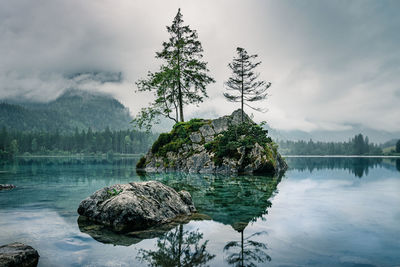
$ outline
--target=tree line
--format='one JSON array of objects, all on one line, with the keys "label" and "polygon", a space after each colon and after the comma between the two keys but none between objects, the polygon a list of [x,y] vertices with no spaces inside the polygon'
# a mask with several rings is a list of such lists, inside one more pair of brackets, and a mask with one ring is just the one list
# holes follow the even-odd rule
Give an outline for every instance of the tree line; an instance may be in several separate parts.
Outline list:
[{"label": "tree line", "polygon": [[287,155],[379,155],[383,154],[382,149],[376,144],[370,143],[368,137],[361,134],[357,134],[353,138],[346,142],[322,142],[318,141],[316,142],[312,140],[306,141],[301,140],[299,141],[280,141],[279,144],[281,153]]},{"label": "tree line", "polygon": [[82,153],[86,154],[95,153],[110,153],[133,154],[139,154],[146,153],[148,149],[157,137],[157,134],[146,133],[133,130],[127,130],[111,131],[108,127],[103,131],[94,132],[90,127],[86,132],[85,130],[79,131],[76,129],[74,133],[46,132],[36,132],[8,131],[4,126],[0,133],[0,157],[11,157],[20,154],[28,153],[33,154],[59,154],[67,152],[70,153]]}]

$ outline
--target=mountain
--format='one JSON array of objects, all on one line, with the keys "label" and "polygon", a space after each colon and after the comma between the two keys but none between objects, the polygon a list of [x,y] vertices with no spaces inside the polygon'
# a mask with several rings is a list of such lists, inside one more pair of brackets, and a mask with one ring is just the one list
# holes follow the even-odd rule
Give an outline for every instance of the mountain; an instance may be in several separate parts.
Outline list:
[{"label": "mountain", "polygon": [[0,105],[0,128],[5,127],[10,130],[29,131],[72,132],[77,128],[80,130],[91,128],[95,131],[103,130],[107,127],[113,130],[127,129],[133,127],[130,123],[132,119],[127,108],[111,96],[104,94],[71,89],[65,92],[56,99],[47,103],[32,102],[13,100],[4,100]]}]

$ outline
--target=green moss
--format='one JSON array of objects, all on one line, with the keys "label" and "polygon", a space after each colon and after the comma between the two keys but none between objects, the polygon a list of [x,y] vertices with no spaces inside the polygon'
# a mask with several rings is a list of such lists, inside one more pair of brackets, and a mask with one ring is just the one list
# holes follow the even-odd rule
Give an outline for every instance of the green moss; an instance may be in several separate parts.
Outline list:
[{"label": "green moss", "polygon": [[190,138],[190,134],[193,132],[198,131],[200,127],[210,122],[210,121],[198,119],[193,119],[187,122],[180,122],[174,125],[172,131],[168,133],[162,133],[159,137],[154,143],[151,150],[154,155],[165,158],[168,152],[178,152],[180,148],[182,148],[184,144],[191,144]]},{"label": "green moss", "polygon": [[[248,153],[254,146],[256,142],[257,143],[264,147],[268,144],[272,142],[271,138],[267,136],[268,131],[263,129],[262,127],[256,124],[252,123],[245,123],[243,124],[230,126],[227,131],[225,131],[220,134],[212,141],[204,145],[208,152],[213,152],[215,155],[213,161],[220,166],[223,160],[223,157],[227,157],[234,158],[239,160],[241,156],[237,150],[240,147],[244,147]],[[252,159],[245,159],[246,161],[250,161]]]},{"label": "green moss", "polygon": [[146,159],[143,155],[143,158],[142,156],[138,162],[137,161],[136,168],[141,169],[145,167],[146,163]]},{"label": "green moss", "polygon": [[276,153],[274,153],[273,149],[273,145],[271,149],[271,145],[267,144],[265,147],[266,154],[267,158],[267,161],[271,163],[274,167],[276,167],[276,163],[275,158]]}]

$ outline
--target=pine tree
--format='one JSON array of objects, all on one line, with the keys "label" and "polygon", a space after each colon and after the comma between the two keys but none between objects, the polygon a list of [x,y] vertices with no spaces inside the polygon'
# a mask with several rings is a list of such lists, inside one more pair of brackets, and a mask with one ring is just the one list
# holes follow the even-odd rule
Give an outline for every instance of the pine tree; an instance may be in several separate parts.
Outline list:
[{"label": "pine tree", "polygon": [[139,80],[136,84],[139,92],[148,91],[153,92],[155,96],[155,101],[151,103],[149,107],[142,109],[134,121],[142,128],[150,129],[151,125],[159,122],[159,117],[162,116],[170,119],[176,122],[180,121],[184,122],[184,105],[202,103],[205,96],[207,98],[206,86],[216,81],[208,75],[207,63],[201,60],[203,51],[201,43],[198,39],[198,34],[187,25],[183,25],[182,15],[179,9],[173,21],[171,26],[167,26],[167,30],[170,35],[168,42],[164,42],[162,51],[156,53],[156,58],[163,60],[164,62],[159,71],[154,73],[149,72],[147,78]]},{"label": "pine tree", "polygon": [[249,55],[245,49],[239,47],[236,49],[237,55],[228,66],[232,71],[232,75],[225,84],[227,90],[232,91],[236,91],[232,94],[227,92],[223,95],[231,102],[241,102],[242,120],[243,123],[244,104],[245,105],[257,111],[264,111],[264,109],[254,107],[249,105],[247,102],[253,102],[263,100],[268,96],[267,89],[271,86],[271,82],[262,81],[258,80],[260,74],[253,71],[262,61],[253,62],[259,55]]}]

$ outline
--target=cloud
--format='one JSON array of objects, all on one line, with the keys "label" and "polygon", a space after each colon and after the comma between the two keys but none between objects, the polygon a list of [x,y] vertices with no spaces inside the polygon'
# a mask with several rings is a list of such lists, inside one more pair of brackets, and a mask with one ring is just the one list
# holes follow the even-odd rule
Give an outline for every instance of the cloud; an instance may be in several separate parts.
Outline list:
[{"label": "cloud", "polygon": [[250,53],[257,53],[262,63],[258,69],[262,78],[272,82],[269,99],[259,105],[269,108],[267,113],[254,113],[256,120],[267,120],[272,127],[285,130],[297,129],[306,131],[348,129],[349,125],[358,124],[378,130],[400,131],[399,117],[400,83],[400,37],[397,33],[400,23],[400,19],[396,12],[400,7],[399,1],[354,1],[350,3],[343,1],[229,1],[168,1],[155,0],[143,2],[137,1],[77,1],[46,0],[36,1],[21,0],[13,1],[0,0],[0,98],[22,97],[45,101],[56,98],[63,90],[71,87],[108,92],[114,95],[134,113],[152,100],[150,94],[136,94],[134,81],[145,76],[148,70],[155,71],[161,62],[154,58],[155,52],[161,50],[161,43],[169,38],[164,26],[170,24],[178,8],[181,7],[185,22],[198,31],[204,50],[204,55],[216,83],[208,87],[210,98],[198,107],[187,107],[187,117],[196,116],[199,112],[213,116],[224,115],[239,107],[222,99],[223,83],[230,75],[227,65],[233,57],[237,46],[243,46]]}]

